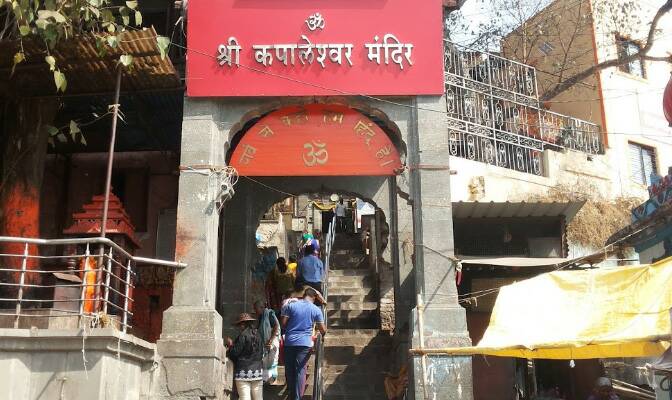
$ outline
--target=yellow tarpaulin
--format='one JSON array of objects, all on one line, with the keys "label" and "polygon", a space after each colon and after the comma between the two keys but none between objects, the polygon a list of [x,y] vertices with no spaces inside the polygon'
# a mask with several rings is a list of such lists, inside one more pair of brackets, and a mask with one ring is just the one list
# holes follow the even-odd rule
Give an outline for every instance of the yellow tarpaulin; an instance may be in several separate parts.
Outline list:
[{"label": "yellow tarpaulin", "polygon": [[667,348],[670,335],[670,310],[672,306],[672,257],[654,264],[580,271],[560,271],[548,273],[501,288],[494,307],[489,325],[482,340],[474,347],[444,349],[447,354],[479,354],[510,357],[556,359],[574,359],[659,356]]}]

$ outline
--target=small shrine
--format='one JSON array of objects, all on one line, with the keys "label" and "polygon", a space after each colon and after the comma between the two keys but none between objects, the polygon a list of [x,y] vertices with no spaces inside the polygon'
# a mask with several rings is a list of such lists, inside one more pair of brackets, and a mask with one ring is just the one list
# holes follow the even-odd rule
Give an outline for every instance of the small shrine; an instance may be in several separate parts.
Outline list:
[{"label": "small shrine", "polygon": [[[135,234],[135,229],[119,198],[111,192],[110,195],[108,209],[108,218],[106,228],[106,236],[133,255],[134,250],[141,247],[139,242]],[[82,212],[73,214],[73,224],[62,232],[67,235],[80,237],[85,236],[99,236],[101,232],[102,218],[105,198],[104,195],[95,195],[90,204],[84,204]]]}]

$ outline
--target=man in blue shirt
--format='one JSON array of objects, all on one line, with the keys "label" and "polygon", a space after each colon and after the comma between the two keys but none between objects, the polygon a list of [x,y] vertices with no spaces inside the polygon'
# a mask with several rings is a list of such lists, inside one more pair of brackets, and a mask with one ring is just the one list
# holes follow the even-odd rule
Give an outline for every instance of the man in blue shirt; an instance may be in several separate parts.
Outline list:
[{"label": "man in blue shirt", "polygon": [[318,291],[322,291],[321,285],[324,272],[324,263],[314,254],[315,250],[312,245],[305,246],[304,256],[298,263],[296,280],[295,285],[297,290],[301,290],[306,284]]},{"label": "man in blue shirt", "polygon": [[284,348],[285,374],[289,396],[287,400],[300,400],[305,386],[306,369],[310,355],[310,351],[312,347],[312,339],[313,325],[315,324],[322,335],[326,335],[326,328],[322,311],[314,304],[317,294],[313,288],[306,288],[302,300],[292,302],[283,307],[281,311],[281,324],[285,331]]}]

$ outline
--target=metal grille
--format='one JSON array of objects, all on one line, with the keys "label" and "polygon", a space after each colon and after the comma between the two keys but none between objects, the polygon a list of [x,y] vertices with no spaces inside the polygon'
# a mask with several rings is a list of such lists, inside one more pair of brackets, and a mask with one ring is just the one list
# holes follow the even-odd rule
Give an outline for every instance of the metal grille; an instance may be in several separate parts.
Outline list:
[{"label": "metal grille", "polygon": [[599,127],[591,123],[545,110],[540,107],[535,68],[491,54],[477,51],[446,41],[444,59],[447,107],[449,122],[449,135],[451,155],[536,175],[544,175],[542,155],[545,149],[570,149],[593,154],[601,153],[603,149]]}]

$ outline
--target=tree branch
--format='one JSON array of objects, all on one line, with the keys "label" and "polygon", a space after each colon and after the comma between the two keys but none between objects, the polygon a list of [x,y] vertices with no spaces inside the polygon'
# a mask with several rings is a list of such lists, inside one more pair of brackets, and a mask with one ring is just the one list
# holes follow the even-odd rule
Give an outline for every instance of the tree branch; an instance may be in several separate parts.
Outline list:
[{"label": "tree branch", "polygon": [[626,57],[608,60],[592,66],[560,83],[542,96],[541,100],[546,101],[553,98],[591,76],[597,72],[607,68],[623,65],[638,59],[643,59],[651,61],[665,61],[672,62],[672,57],[658,57],[648,56],[648,52],[652,49],[656,38],[655,37],[657,26],[660,20],[664,15],[672,10],[672,0],[667,0],[665,4],[659,8],[654,17],[648,32],[646,44],[636,53]]}]

